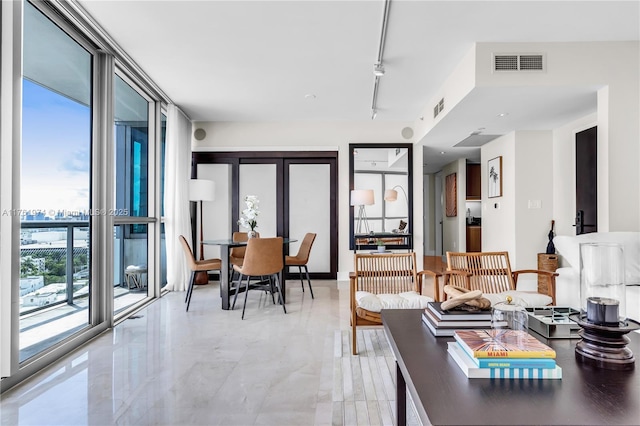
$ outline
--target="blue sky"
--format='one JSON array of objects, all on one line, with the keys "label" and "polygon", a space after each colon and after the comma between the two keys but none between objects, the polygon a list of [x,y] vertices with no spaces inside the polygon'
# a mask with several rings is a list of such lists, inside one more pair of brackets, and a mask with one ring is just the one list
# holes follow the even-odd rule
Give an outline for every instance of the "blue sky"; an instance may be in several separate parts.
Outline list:
[{"label": "blue sky", "polygon": [[54,210],[84,210],[89,209],[91,119],[89,107],[56,93],[25,79],[23,84],[22,172],[21,209]]}]

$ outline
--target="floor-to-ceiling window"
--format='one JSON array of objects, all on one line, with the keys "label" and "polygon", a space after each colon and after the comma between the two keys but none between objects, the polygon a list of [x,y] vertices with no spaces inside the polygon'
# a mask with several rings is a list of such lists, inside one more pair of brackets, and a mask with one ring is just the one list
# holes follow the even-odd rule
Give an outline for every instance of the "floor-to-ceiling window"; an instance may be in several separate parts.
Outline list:
[{"label": "floor-to-ceiling window", "polygon": [[0,366],[2,370],[0,388],[3,392],[83,344],[160,294],[159,290],[166,280],[166,258],[160,224],[165,139],[167,119],[162,110],[168,100],[158,87],[140,72],[131,72],[136,67],[124,53],[107,41],[97,24],[85,20],[74,2],[15,2],[0,3],[3,38],[1,46],[2,68],[2,167],[1,227],[4,250],[0,251],[2,278],[0,282]]},{"label": "floor-to-ceiling window", "polygon": [[20,299],[19,329],[20,362],[30,358],[89,325],[91,278],[90,274],[91,204],[90,192],[91,174],[92,120],[92,69],[93,53],[82,45],[29,3],[25,3],[24,22],[21,183],[20,188],[21,217],[20,254]]},{"label": "floor-to-ceiling window", "polygon": [[124,76],[115,75],[114,144],[115,149],[114,192],[114,283],[114,313],[118,313],[146,298],[149,290],[149,277],[152,273],[149,263],[149,238],[150,234],[149,223],[150,179],[153,175],[150,171],[150,167],[153,163],[149,140],[153,128],[150,124],[150,100],[130,81],[126,81]]}]

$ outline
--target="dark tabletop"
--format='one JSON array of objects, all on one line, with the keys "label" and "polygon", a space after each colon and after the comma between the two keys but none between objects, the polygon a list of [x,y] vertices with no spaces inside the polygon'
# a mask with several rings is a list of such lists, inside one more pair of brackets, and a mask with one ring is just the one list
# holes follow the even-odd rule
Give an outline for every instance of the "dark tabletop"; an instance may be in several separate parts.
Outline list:
[{"label": "dark tabletop", "polygon": [[[205,245],[216,245],[234,247],[239,247],[247,245],[247,241],[235,241],[231,239],[218,239],[216,240],[204,240],[203,243]],[[283,238],[283,244],[287,244],[299,241],[294,238]]]},{"label": "dark tabletop", "polygon": [[563,378],[559,380],[468,379],[447,352],[447,342],[454,341],[451,337],[434,337],[421,319],[422,310],[382,310],[382,318],[386,334],[420,416],[425,423],[454,425],[471,424],[481,425],[550,424],[577,425],[606,424],[621,424],[640,425],[640,377],[638,361],[640,354],[640,335],[633,332],[628,335],[632,341],[628,347],[634,352],[636,359],[636,371],[616,371],[594,368],[577,362],[574,354],[576,339],[562,339],[548,340],[536,335],[539,339],[555,349],[557,363],[562,369]]}]

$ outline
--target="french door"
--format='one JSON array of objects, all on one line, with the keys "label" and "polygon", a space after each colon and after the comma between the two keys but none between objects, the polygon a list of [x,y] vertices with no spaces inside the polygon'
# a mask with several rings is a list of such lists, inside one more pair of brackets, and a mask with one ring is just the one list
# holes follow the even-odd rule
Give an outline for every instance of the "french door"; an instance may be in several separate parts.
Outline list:
[{"label": "french door", "polygon": [[[318,279],[335,279],[337,275],[337,152],[296,152],[193,152],[192,178],[208,179],[216,182],[216,193],[213,201],[203,202],[203,232],[205,240],[230,238],[233,231],[247,231],[240,228],[237,222],[244,205],[244,196],[255,195],[260,200],[257,232],[262,236],[283,236],[299,240],[287,248],[290,254],[295,254],[305,234],[309,232],[317,234],[308,265],[311,277]],[[219,248],[215,246],[205,246],[205,256],[217,257]],[[194,221],[194,236],[198,231],[199,221]],[[192,217],[197,215],[194,207]]]}]

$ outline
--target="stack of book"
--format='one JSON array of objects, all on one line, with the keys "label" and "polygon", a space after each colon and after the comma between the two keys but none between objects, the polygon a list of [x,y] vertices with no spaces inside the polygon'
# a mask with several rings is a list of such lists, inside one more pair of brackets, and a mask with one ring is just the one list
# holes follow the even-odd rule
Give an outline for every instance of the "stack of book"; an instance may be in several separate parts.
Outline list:
[{"label": "stack of book", "polygon": [[459,330],[454,333],[455,342],[448,342],[448,352],[468,378],[538,379],[562,379],[562,369],[555,362],[556,353],[553,349],[530,335],[526,331],[497,329],[487,329],[485,330]]},{"label": "stack of book", "polygon": [[428,327],[433,334],[438,337],[443,336],[454,337],[454,331],[458,329],[480,329],[489,328],[491,324],[491,311],[469,311],[452,309],[447,311],[441,310],[441,302],[429,302],[427,307],[422,315],[422,320]]}]

